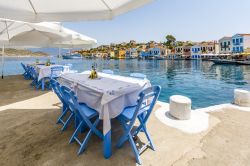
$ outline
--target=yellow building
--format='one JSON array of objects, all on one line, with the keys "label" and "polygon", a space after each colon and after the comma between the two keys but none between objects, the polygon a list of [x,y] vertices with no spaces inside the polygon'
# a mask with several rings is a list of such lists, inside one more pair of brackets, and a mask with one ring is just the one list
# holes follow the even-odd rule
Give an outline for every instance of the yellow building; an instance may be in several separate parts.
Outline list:
[{"label": "yellow building", "polygon": [[120,59],[125,59],[125,57],[126,51],[123,49],[118,49],[120,50],[116,50],[115,53],[115,57],[119,58]]}]

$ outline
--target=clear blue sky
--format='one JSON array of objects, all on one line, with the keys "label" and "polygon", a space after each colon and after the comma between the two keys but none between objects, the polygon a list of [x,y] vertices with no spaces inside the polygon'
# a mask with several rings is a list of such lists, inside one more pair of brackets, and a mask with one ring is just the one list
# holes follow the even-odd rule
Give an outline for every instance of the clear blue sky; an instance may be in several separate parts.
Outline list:
[{"label": "clear blue sky", "polygon": [[119,16],[112,20],[106,21],[80,22],[63,23],[64,26],[94,38],[98,40],[98,44],[108,44],[112,42],[117,43],[133,39],[139,42],[146,42],[151,40],[160,41],[164,41],[167,34],[172,34],[179,40],[190,40],[194,41],[217,40],[221,37],[238,33],[250,33],[250,0],[155,0],[154,2],[138,9]]}]

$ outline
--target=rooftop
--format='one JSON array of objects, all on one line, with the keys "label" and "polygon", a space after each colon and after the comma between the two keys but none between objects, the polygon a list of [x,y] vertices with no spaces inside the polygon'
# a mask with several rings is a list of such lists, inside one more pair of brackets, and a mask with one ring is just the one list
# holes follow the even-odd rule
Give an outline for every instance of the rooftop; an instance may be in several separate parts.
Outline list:
[{"label": "rooftop", "polygon": [[220,39],[219,38],[219,42],[221,40],[231,40],[233,38],[231,37],[226,36]]}]

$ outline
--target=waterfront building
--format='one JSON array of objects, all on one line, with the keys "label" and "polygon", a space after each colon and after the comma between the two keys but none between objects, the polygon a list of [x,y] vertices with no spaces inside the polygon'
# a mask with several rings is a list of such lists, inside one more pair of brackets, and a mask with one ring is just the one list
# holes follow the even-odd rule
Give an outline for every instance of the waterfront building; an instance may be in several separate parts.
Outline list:
[{"label": "waterfront building", "polygon": [[230,54],[232,51],[232,37],[224,37],[220,39],[219,42],[219,53],[222,54]]},{"label": "waterfront building", "polygon": [[148,52],[149,52],[148,56],[155,57],[161,57],[165,56],[166,52],[166,49],[165,49],[161,47],[157,47],[159,46],[151,48],[150,48]]},{"label": "waterfront building", "polygon": [[195,45],[191,47],[191,58],[194,59],[201,59],[201,46],[199,45]]},{"label": "waterfront building", "polygon": [[121,59],[125,59],[125,57],[126,51],[123,49],[119,49],[115,50],[115,57]]},{"label": "waterfront building", "polygon": [[125,58],[130,59],[130,58],[134,58],[138,57],[138,53],[136,48],[131,48],[127,49],[126,53]]},{"label": "waterfront building", "polygon": [[176,47],[175,48],[175,54],[178,56],[182,56],[183,54],[183,46],[178,46]]},{"label": "waterfront building", "polygon": [[218,43],[214,41],[215,42],[204,42],[200,43],[201,51],[202,54],[218,54],[219,52],[219,47]]},{"label": "waterfront building", "polygon": [[191,57],[191,47],[193,46],[183,46],[183,50],[182,53],[183,51],[182,57],[186,59]]},{"label": "waterfront building", "polygon": [[232,52],[235,53],[241,53],[246,52],[246,49],[247,51],[250,47],[250,34],[235,34],[232,38],[232,48],[233,48]]}]

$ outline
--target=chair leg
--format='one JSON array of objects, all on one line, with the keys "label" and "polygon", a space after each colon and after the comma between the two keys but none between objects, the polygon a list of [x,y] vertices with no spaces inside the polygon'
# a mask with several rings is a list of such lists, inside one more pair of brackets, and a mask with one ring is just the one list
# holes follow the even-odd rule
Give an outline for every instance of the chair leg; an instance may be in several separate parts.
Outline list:
[{"label": "chair leg", "polygon": [[69,143],[70,143],[74,142],[75,138],[75,136],[76,138],[81,128],[82,124],[83,121],[81,121],[75,131],[70,139]]},{"label": "chair leg", "polygon": [[122,125],[124,129],[124,135],[119,139],[117,144],[116,145],[117,148],[121,148],[122,146],[125,142],[126,141],[128,140],[128,135],[127,137],[126,130],[127,128],[125,122],[121,120],[120,122]]},{"label": "chair leg", "polygon": [[68,126],[70,122],[73,117],[74,113],[71,113],[71,114],[63,126],[61,130],[62,131],[64,131]]},{"label": "chair leg", "polygon": [[125,135],[121,137],[116,145],[117,148],[121,148],[122,146],[128,139],[127,135]]},{"label": "chair leg", "polygon": [[152,150],[156,151],[155,150],[155,147],[151,138],[145,126],[143,124],[142,127],[147,138],[150,143]]},{"label": "chair leg", "polygon": [[155,150],[155,147],[151,138],[148,132],[144,122],[142,118],[139,118],[140,123],[141,123],[139,127],[142,129],[139,131],[143,130],[147,138],[150,143],[152,150]]},{"label": "chair leg", "polygon": [[[78,155],[80,155],[85,149],[87,145],[89,140],[90,140],[91,135],[93,134],[93,130],[91,129],[90,129],[85,138],[83,142],[80,147],[79,152],[78,150]],[[98,124],[100,120],[98,119],[100,118],[97,118],[94,123],[93,125],[95,128]]]},{"label": "chair leg", "polygon": [[62,123],[62,119],[66,114],[69,110],[68,109],[66,106],[65,109],[59,117],[57,121],[57,125],[58,123]]},{"label": "chair leg", "polygon": [[131,134],[129,132],[128,139],[129,137],[129,141],[131,145],[136,158],[137,163],[141,165],[142,163],[140,158],[139,153],[136,146]]}]

